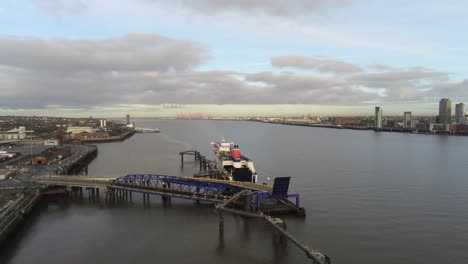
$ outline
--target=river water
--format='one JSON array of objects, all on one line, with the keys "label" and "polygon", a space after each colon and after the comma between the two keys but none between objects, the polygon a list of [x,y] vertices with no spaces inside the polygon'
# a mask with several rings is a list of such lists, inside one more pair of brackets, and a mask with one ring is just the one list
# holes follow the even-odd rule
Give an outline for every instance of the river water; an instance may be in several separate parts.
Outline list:
[{"label": "river water", "polygon": [[[245,122],[201,121],[162,121],[147,119],[136,119],[137,126],[160,129],[162,134],[138,134],[123,142],[99,145],[99,156],[89,165],[89,174],[99,176],[116,176],[134,173],[153,173],[175,175],[189,175],[196,170],[195,164],[188,163],[181,169],[179,151],[197,149],[206,155],[210,154],[209,142],[224,138],[239,142],[242,153],[253,159],[262,182],[272,182],[267,177],[292,176],[292,191],[301,193],[301,206],[306,208],[307,218],[285,217],[288,230],[300,240],[329,255],[335,263],[468,263],[468,137],[439,136],[314,128]],[[152,197],[150,206],[144,206],[141,197],[134,197],[133,203],[110,205],[103,200],[95,201],[85,196],[81,199],[47,200],[42,202],[8,245],[0,251],[0,263],[205,263],[309,263],[303,253],[290,244],[278,244],[270,227],[260,220],[248,220],[240,217],[226,216],[224,241],[218,235],[218,218],[212,206],[173,199],[170,205],[164,206],[158,197]]]}]

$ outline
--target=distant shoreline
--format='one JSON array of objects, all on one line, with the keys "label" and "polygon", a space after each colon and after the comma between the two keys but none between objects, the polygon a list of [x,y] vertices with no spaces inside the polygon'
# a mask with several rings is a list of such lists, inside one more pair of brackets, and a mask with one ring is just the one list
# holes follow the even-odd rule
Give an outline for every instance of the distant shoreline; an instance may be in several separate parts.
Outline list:
[{"label": "distant shoreline", "polygon": [[[317,128],[336,129],[356,130],[361,131],[387,132],[396,133],[400,133],[422,135],[432,135],[455,136],[468,136],[468,133],[458,133],[440,132],[420,131],[401,128],[389,128],[375,129],[371,127],[363,127],[343,126],[315,124],[300,123],[280,122],[264,121],[260,120],[244,119],[199,119],[201,120],[195,119],[173,119],[171,120],[183,121],[189,120],[208,121],[208,120],[213,121],[241,121],[263,123],[268,124],[272,124],[292,126],[313,127]],[[159,119],[162,120],[169,120],[171,119]]]},{"label": "distant shoreline", "polygon": [[412,130],[401,128],[387,128],[377,129],[369,127],[361,127],[341,126],[329,125],[307,124],[288,123],[274,122],[268,122],[256,120],[243,120],[244,121],[249,121],[263,123],[276,124],[293,126],[316,127],[320,128],[337,129],[341,129],[367,131],[381,132],[402,133],[409,133],[419,135],[434,135],[457,136],[468,136],[468,133],[460,133],[438,132],[436,133],[428,131],[422,131]]}]

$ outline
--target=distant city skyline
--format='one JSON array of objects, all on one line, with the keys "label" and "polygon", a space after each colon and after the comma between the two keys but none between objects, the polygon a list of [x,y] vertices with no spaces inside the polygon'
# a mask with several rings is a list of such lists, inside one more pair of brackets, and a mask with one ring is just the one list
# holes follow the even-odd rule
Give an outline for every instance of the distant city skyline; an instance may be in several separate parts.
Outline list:
[{"label": "distant city skyline", "polygon": [[72,108],[68,109],[54,109],[30,110],[26,109],[18,110],[4,110],[0,112],[0,115],[33,115],[63,117],[83,117],[126,118],[127,113],[132,117],[175,117],[178,115],[187,115],[198,114],[208,116],[231,117],[279,116],[299,116],[303,115],[318,116],[375,116],[375,106],[378,106],[384,109],[384,116],[403,116],[406,111],[412,112],[412,116],[428,116],[437,117],[439,114],[439,102],[424,105],[423,111],[414,111],[410,105],[406,106],[397,105],[370,105],[354,106],[351,112],[348,106],[330,106],[308,105],[212,105],[190,105],[172,104],[154,105],[150,106],[146,105],[135,105],[131,106],[125,105],[121,107],[96,107],[80,110]]},{"label": "distant city skyline", "polygon": [[269,115],[372,116],[376,105],[382,107],[386,115],[401,115],[408,110],[414,115],[438,115],[439,98],[448,98],[457,103],[468,103],[467,50],[464,45],[468,40],[464,33],[468,18],[464,12],[468,7],[466,1],[415,1],[318,1],[258,1],[201,0],[197,1],[123,0],[116,4],[107,0],[22,0],[0,2],[0,115],[31,115],[120,117],[126,114],[137,117],[175,116],[179,114],[197,114],[225,116]]}]

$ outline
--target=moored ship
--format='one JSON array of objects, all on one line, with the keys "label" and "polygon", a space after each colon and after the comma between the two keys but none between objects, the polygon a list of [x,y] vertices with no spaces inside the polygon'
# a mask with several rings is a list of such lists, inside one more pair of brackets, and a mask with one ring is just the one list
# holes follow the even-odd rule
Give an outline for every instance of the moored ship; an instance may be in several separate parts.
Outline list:
[{"label": "moored ship", "polygon": [[253,161],[245,156],[241,155],[241,153],[238,145],[233,142],[226,142],[224,139],[220,142],[211,142],[210,144],[214,153],[216,157],[216,163],[219,170],[226,174],[229,180],[247,182],[257,182],[257,174],[254,167]]}]

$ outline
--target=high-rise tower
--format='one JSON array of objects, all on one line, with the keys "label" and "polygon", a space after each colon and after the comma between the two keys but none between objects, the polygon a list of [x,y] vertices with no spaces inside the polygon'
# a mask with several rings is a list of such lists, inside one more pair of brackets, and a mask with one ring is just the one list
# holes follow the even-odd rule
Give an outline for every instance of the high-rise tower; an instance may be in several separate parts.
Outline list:
[{"label": "high-rise tower", "polygon": [[439,103],[439,123],[444,124],[442,125],[447,125],[452,123],[452,119],[451,106],[452,103],[450,99],[443,98],[445,99],[441,99]]},{"label": "high-rise tower", "polygon": [[465,115],[464,104],[462,103],[458,103],[460,104],[456,104],[455,109],[455,122],[458,124],[464,124],[465,122]]},{"label": "high-rise tower", "polygon": [[375,114],[374,127],[377,129],[381,129],[382,127],[382,108],[380,107],[375,107]]},{"label": "high-rise tower", "polygon": [[404,112],[403,125],[404,128],[412,128],[412,112]]}]

